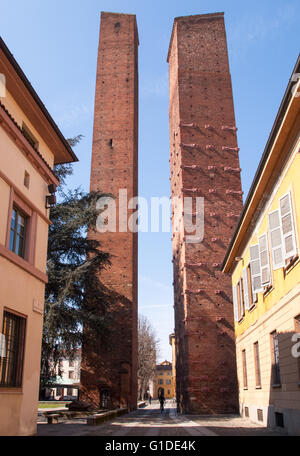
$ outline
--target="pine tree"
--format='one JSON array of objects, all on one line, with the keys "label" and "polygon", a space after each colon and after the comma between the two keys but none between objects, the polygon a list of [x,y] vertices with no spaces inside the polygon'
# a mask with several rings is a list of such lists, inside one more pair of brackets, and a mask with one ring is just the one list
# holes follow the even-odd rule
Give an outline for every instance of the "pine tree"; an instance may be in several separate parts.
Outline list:
[{"label": "pine tree", "polygon": [[[66,177],[72,173],[72,165],[59,165],[54,169],[60,180],[59,193],[59,203],[50,209],[50,219],[52,223],[49,229],[47,264],[48,281],[45,291],[45,303],[42,345],[40,389],[42,396],[46,386],[51,386],[55,380],[57,367],[59,375],[59,359],[67,356],[71,359],[76,350],[81,347],[83,336],[83,326],[87,327],[94,338],[100,341],[105,339],[105,331],[109,323],[109,318],[106,312],[107,302],[106,291],[98,280],[98,276],[101,269],[109,265],[109,254],[101,251],[100,243],[96,240],[87,238],[87,232],[96,228],[96,222],[99,211],[96,207],[96,203],[99,197],[106,196],[99,192],[86,193],[79,189],[66,191]],[[79,141],[81,137],[77,137],[69,141],[73,146]]]}]

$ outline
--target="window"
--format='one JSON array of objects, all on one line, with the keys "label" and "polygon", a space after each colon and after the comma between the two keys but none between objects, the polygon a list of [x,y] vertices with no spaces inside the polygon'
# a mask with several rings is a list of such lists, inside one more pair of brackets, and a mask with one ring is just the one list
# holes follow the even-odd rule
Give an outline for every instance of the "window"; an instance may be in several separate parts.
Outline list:
[{"label": "window", "polygon": [[69,371],[69,379],[73,379],[74,377],[74,371]]},{"label": "window", "polygon": [[10,236],[9,245],[9,249],[24,259],[25,253],[26,231],[27,218],[20,210],[15,207],[13,207],[11,221]]},{"label": "window", "polygon": [[263,289],[261,277],[261,267],[259,251],[259,245],[257,244],[250,247],[250,264],[252,283],[252,290],[253,294],[264,291]]},{"label": "window", "polygon": [[163,379],[159,379],[158,382],[158,384],[164,384],[164,380]]},{"label": "window", "polygon": [[167,390],[167,394],[170,395],[170,390]]},{"label": "window", "polygon": [[23,121],[22,128],[22,132],[23,134],[26,138],[33,148],[38,149],[39,144],[37,140],[30,130]]},{"label": "window", "polygon": [[166,382],[167,385],[170,385],[171,384],[171,380],[169,379],[167,379]]},{"label": "window", "polygon": [[271,339],[272,359],[272,382],[273,386],[279,386],[281,383],[280,373],[279,356],[279,352],[278,335],[276,331],[275,331],[271,333]]},{"label": "window", "polygon": [[257,294],[252,292],[252,284],[251,273],[250,264],[249,264],[246,269],[247,273],[247,277],[248,293],[249,308],[251,308],[257,301]]},{"label": "window", "polygon": [[26,318],[17,315],[4,310],[3,321],[3,332],[6,342],[6,357],[0,358],[0,387],[16,388],[20,388],[22,385],[25,340],[26,324]]},{"label": "window", "polygon": [[284,252],[285,254],[285,261],[291,257],[297,253],[296,248],[295,232],[294,228],[292,204],[290,192],[281,198],[279,202],[280,210],[282,231]]},{"label": "window", "polygon": [[72,396],[73,394],[73,389],[71,388],[67,388],[67,394],[68,396]]},{"label": "window", "polygon": [[170,372],[167,372],[167,375],[170,376]]},{"label": "window", "polygon": [[279,208],[268,215],[269,219],[269,226],[272,255],[273,269],[275,270],[284,267],[289,259],[297,253],[295,229],[293,217],[293,210],[291,196],[290,192],[279,199]]},{"label": "window", "polygon": [[276,426],[284,428],[284,417],[283,413],[275,412],[275,420]]},{"label": "window", "polygon": [[[300,315],[298,315],[295,319],[295,332],[297,335],[298,333],[300,338],[300,316]],[[297,351],[297,355],[298,355],[297,359],[298,369],[298,377],[300,383],[300,380],[300,348],[298,348]],[[298,343],[299,345],[300,340],[298,337],[296,343]],[[299,386],[300,384],[299,382]]]},{"label": "window", "polygon": [[270,239],[272,255],[272,262],[273,270],[279,269],[285,266],[283,247],[281,227],[280,216],[279,210],[276,210],[268,215],[269,219],[269,223]]},{"label": "window", "polygon": [[74,361],[73,360],[69,360],[69,367],[74,367]]},{"label": "window", "polygon": [[243,285],[243,281],[241,278],[237,286],[237,290],[238,308],[238,312],[239,320],[242,319],[245,314],[244,296]]},{"label": "window", "polygon": [[268,241],[267,234],[265,233],[261,236],[260,236],[258,241],[260,262],[261,272],[261,282],[263,286],[267,286],[270,285],[271,281],[270,266],[269,258]]},{"label": "window", "polygon": [[24,186],[27,188],[29,188],[30,184],[30,176],[28,172],[26,171],[25,170],[24,177]]},{"label": "window", "polygon": [[263,410],[261,409],[257,409],[257,417],[258,421],[263,421]]},{"label": "window", "polygon": [[63,388],[59,387],[57,387],[56,390],[56,395],[58,396],[62,396],[63,394]]},{"label": "window", "polygon": [[261,387],[261,377],[260,366],[259,351],[259,347],[258,342],[255,342],[253,346],[254,346],[254,357],[255,369],[256,387],[259,388]]},{"label": "window", "polygon": [[246,349],[242,350],[242,357],[243,375],[243,385],[244,389],[246,389],[248,388],[247,373],[246,355]]}]

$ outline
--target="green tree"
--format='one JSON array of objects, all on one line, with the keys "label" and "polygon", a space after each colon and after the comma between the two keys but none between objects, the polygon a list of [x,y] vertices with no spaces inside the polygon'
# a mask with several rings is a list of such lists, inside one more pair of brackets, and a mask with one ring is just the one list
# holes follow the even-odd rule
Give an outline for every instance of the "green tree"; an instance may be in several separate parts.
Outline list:
[{"label": "green tree", "polygon": [[[50,209],[50,219],[52,223],[49,228],[47,267],[48,280],[45,291],[45,304],[41,364],[40,391],[42,396],[46,386],[54,383],[57,368],[60,375],[59,359],[67,356],[71,358],[73,353],[82,345],[84,325],[98,341],[104,340],[109,318],[106,312],[107,302],[107,293],[98,278],[100,270],[109,265],[109,253],[101,251],[100,243],[96,239],[87,238],[87,232],[96,231],[96,222],[99,212],[96,207],[96,203],[99,197],[107,196],[100,192],[86,193],[79,189],[65,191],[66,177],[72,173],[72,165],[57,165],[55,171],[60,180],[59,192],[59,203]],[[69,142],[74,146],[81,139],[80,135]]]}]

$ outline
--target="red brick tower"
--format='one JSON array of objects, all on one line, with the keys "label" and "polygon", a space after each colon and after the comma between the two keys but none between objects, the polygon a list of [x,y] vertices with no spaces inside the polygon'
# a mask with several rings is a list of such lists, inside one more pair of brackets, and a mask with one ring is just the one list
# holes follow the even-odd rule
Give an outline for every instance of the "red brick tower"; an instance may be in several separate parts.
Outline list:
[{"label": "red brick tower", "polygon": [[174,275],[177,399],[181,412],[210,414],[236,412],[238,408],[231,280],[219,270],[242,206],[241,185],[233,100],[223,13],[175,18],[168,55],[170,84],[170,160],[172,197],[204,196],[204,240],[199,243],[187,243],[184,230],[173,232],[173,253]]},{"label": "red brick tower", "polygon": [[[99,190],[112,194],[116,197],[117,221],[119,220],[119,189],[127,189],[127,201],[138,194],[138,34],[135,15],[108,13],[101,13],[100,40],[99,45],[95,101],[94,124],[90,191]],[[108,342],[103,345],[99,344],[83,346],[80,397],[109,408],[122,407],[136,408],[137,404],[137,267],[138,245],[137,233],[119,231],[118,221],[116,232],[89,234],[89,238],[97,238],[101,243],[101,250],[111,253],[111,266],[102,272],[99,279],[112,297],[109,311],[111,319]]]}]

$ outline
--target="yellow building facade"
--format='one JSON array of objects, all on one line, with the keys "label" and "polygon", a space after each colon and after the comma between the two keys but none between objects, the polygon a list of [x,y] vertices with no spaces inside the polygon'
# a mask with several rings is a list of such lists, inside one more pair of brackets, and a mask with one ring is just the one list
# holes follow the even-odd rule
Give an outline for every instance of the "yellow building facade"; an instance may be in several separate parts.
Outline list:
[{"label": "yellow building facade", "polygon": [[53,171],[54,164],[75,161],[76,157],[2,39],[0,38],[0,169],[0,355],[0,435],[32,435],[36,433],[43,317],[45,283],[47,283],[46,266],[49,219],[49,205],[55,201],[54,193],[59,182]]},{"label": "yellow building facade", "polygon": [[300,435],[300,263],[299,259],[300,247],[299,241],[300,229],[300,91],[299,87],[300,59],[298,58],[253,182],[222,266],[224,272],[232,274],[233,298],[235,321],[236,349],[240,407],[241,414],[256,422],[280,429],[292,435]]},{"label": "yellow building facade", "polygon": [[172,373],[172,363],[166,360],[156,366],[155,376],[154,389],[154,399],[158,399],[162,395],[167,399],[173,399],[175,395],[174,386],[174,381]]},{"label": "yellow building facade", "polygon": [[175,333],[173,333],[169,335],[169,344],[171,345],[172,351],[172,376],[174,392],[174,399],[176,396],[176,356]]}]

